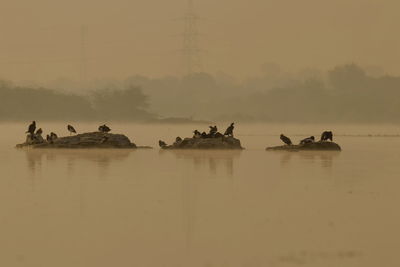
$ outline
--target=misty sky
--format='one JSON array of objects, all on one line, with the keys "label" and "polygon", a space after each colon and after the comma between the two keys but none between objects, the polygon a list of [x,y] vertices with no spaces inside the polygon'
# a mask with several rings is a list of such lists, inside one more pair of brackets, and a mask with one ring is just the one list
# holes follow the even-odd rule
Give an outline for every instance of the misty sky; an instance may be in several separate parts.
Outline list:
[{"label": "misty sky", "polygon": [[[2,0],[0,12],[0,79],[45,81],[62,77],[79,79],[81,25],[87,25],[88,31],[87,40],[88,78],[124,78],[129,75],[138,74],[151,76],[178,75],[182,73],[180,50],[183,25],[180,19],[186,8],[186,0],[116,0],[112,1],[90,0],[20,0]],[[308,67],[327,69],[339,64],[354,62],[363,65],[381,65],[391,74],[400,74],[400,37],[398,33],[400,2],[393,0],[336,0],[332,1],[316,0],[195,0],[196,10],[203,19],[199,24],[199,29],[202,33],[200,45],[205,51],[202,56],[205,71],[212,73],[221,70],[240,78],[259,73],[261,64],[265,62],[277,62],[287,69],[295,71],[301,68]]]}]

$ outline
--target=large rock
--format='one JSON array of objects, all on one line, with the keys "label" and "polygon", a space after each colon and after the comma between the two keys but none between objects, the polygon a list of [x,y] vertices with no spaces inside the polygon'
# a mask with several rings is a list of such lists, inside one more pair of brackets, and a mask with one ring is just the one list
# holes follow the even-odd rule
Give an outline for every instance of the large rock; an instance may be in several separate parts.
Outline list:
[{"label": "large rock", "polygon": [[341,147],[336,143],[332,142],[313,142],[315,143],[311,143],[299,145],[286,145],[271,147],[267,147],[266,150],[284,150],[288,151],[305,150],[310,150],[323,151],[321,150],[328,151],[340,151]]},{"label": "large rock", "polygon": [[172,145],[168,145],[161,147],[164,149],[243,149],[241,145],[240,140],[233,137],[227,137],[223,137],[209,138],[186,138],[179,142],[176,142]]},{"label": "large rock", "polygon": [[135,144],[130,141],[129,138],[122,134],[116,134],[97,132],[91,132],[70,136],[57,138],[51,142],[48,142],[35,136],[32,138],[28,135],[26,142],[22,144],[17,145],[17,148],[29,147],[34,148],[138,148]]}]

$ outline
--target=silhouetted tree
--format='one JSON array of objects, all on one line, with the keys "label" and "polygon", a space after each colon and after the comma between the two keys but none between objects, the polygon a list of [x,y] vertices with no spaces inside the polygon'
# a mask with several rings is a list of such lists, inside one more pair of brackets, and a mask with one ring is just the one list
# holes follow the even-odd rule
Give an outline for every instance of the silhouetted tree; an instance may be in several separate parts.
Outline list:
[{"label": "silhouetted tree", "polygon": [[70,120],[74,119],[94,119],[94,112],[88,100],[80,96],[63,94],[52,90],[41,88],[36,88],[16,87],[1,83],[0,86],[0,102],[1,100],[0,118],[8,120],[47,120],[66,119]]},{"label": "silhouetted tree", "polygon": [[129,86],[129,87],[125,89],[115,90],[102,90],[94,92],[92,97],[93,103],[94,108],[98,115],[102,119],[111,119],[130,120],[147,119],[155,117],[147,112],[145,108],[148,108],[147,97],[143,94],[142,90],[138,87]]},{"label": "silhouetted tree", "polygon": [[361,88],[367,84],[368,78],[364,70],[358,66],[354,64],[345,65],[336,67],[328,73],[329,80],[332,85],[335,89],[348,90],[352,90],[363,89]]}]

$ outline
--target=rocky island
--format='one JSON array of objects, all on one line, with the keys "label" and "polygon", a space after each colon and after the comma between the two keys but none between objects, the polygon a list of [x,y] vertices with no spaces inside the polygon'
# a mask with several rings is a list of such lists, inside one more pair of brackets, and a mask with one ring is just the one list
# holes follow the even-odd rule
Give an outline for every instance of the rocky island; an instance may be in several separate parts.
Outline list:
[{"label": "rocky island", "polygon": [[200,133],[197,129],[192,133],[194,133],[193,137],[184,138],[176,137],[175,142],[171,145],[167,145],[164,141],[160,140],[159,144],[162,149],[243,149],[240,140],[233,136],[234,123],[231,124],[226,130],[223,135],[218,131],[217,126],[210,126],[209,133],[204,132]]},{"label": "rocky island", "polygon": [[137,148],[137,146],[129,140],[129,138],[122,134],[116,134],[97,132],[89,132],[91,133],[86,133],[74,135],[73,136],[61,137],[55,139],[50,142],[47,141],[42,138],[32,138],[28,135],[25,143],[19,144],[18,143],[17,148],[29,147],[32,148]]},{"label": "rocky island", "polygon": [[322,151],[339,151],[342,149],[341,148],[337,143],[333,142],[323,142],[319,141],[321,142],[316,142],[300,144],[296,145],[284,145],[272,147],[267,147],[266,150],[295,151],[304,150],[311,151],[309,150]]},{"label": "rocky island", "polygon": [[280,139],[285,145],[278,146],[272,147],[267,147],[266,150],[276,150],[293,151],[306,150],[311,151],[309,150],[320,151],[340,151],[341,147],[336,143],[333,142],[333,131],[324,131],[321,135],[320,141],[316,141],[315,136],[311,136],[300,140],[299,145],[294,145],[291,139],[283,134],[280,135]]},{"label": "rocky island", "polygon": [[25,142],[16,146],[18,148],[75,148],[108,148],[127,149],[146,148],[150,147],[140,147],[130,141],[128,137],[122,134],[116,134],[101,132],[88,132],[90,133],[85,133],[63,137],[52,138],[47,140],[43,139],[41,135],[36,134],[32,135],[28,134]]},{"label": "rocky island", "polygon": [[241,145],[240,140],[233,137],[219,137],[217,138],[186,138],[177,142],[177,141],[170,145],[159,145],[163,149],[244,149]]}]

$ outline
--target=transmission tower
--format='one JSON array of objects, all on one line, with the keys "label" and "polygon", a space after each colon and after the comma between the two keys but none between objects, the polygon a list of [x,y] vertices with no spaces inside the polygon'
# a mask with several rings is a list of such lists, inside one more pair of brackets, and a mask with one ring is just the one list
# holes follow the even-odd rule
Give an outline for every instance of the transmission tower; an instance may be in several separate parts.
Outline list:
[{"label": "transmission tower", "polygon": [[80,65],[80,78],[81,82],[86,82],[87,76],[87,60],[86,49],[87,31],[87,27],[86,25],[82,25],[81,28],[81,38]]},{"label": "transmission tower", "polygon": [[185,72],[186,75],[190,75],[194,73],[202,71],[202,64],[200,55],[200,51],[198,43],[198,38],[199,34],[197,26],[199,20],[198,16],[194,10],[193,4],[193,0],[188,0],[188,5],[187,10],[183,18],[184,24],[183,40],[182,53]]}]

